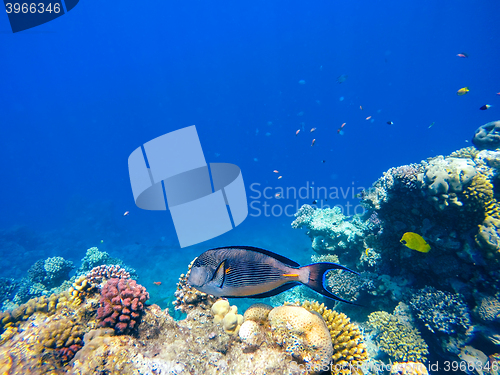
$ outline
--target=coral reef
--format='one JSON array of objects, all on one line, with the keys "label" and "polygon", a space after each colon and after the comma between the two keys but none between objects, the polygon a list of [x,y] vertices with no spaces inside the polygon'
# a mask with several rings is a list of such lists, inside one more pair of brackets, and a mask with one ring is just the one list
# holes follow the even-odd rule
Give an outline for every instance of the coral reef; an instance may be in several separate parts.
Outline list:
[{"label": "coral reef", "polygon": [[422,338],[418,330],[403,323],[395,316],[384,311],[376,311],[369,315],[368,325],[373,329],[376,341],[380,349],[388,355],[395,361],[408,362],[408,361],[425,363],[428,352],[428,346]]},{"label": "coral reef", "polygon": [[496,293],[495,295],[491,296],[482,296],[480,297],[478,305],[475,310],[480,319],[486,322],[491,323],[496,322],[500,323],[500,293]]},{"label": "coral reef", "polygon": [[65,260],[61,257],[54,257],[44,260],[44,266],[45,274],[42,282],[47,288],[51,288],[60,285],[61,283],[69,278],[69,273],[74,267],[73,262]]},{"label": "coral reef", "polygon": [[100,321],[100,326],[113,328],[117,334],[126,334],[131,332],[140,321],[141,315],[144,309],[144,304],[149,298],[149,294],[143,286],[137,284],[135,280],[112,278],[106,282],[101,291],[101,297],[99,301],[100,306],[97,311],[97,316]]},{"label": "coral reef", "polygon": [[500,121],[493,121],[479,127],[476,131],[472,140],[472,142],[477,149],[484,150],[482,149],[494,150],[500,147]]},{"label": "coral reef", "polygon": [[368,356],[364,342],[363,336],[359,328],[356,324],[350,322],[350,319],[345,314],[326,308],[324,304],[320,304],[317,302],[304,301],[300,306],[323,317],[330,333],[334,351],[332,357],[333,362],[332,367],[334,373],[342,373],[349,374],[354,370],[362,366],[363,362],[367,360]]},{"label": "coral reef", "polygon": [[130,279],[130,273],[123,268],[119,265],[101,265],[93,268],[86,274],[86,278],[95,283],[99,283],[106,279],[115,278],[126,279]]},{"label": "coral reef", "polygon": [[289,353],[294,358],[301,362],[305,362],[309,368],[314,369],[311,373],[318,373],[323,369],[328,369],[333,353],[333,348],[329,330],[321,316],[310,312],[305,308],[297,306],[281,306],[270,311],[268,317],[273,339]]},{"label": "coral reef", "polygon": [[2,278],[4,277],[0,278],[0,303],[1,305],[4,301],[9,300],[11,295],[15,290],[17,288],[19,283],[14,279],[12,278]]},{"label": "coral reef", "polygon": [[84,258],[82,259],[80,268],[77,271],[77,276],[88,273],[92,271],[96,272],[98,271],[93,270],[98,268],[95,268],[102,265],[115,266],[115,267],[120,266],[124,271],[122,272],[128,272],[130,278],[136,278],[137,274],[135,270],[132,268],[124,265],[122,260],[112,257],[106,252],[101,251],[96,247],[92,247],[87,250]]},{"label": "coral reef", "polygon": [[32,298],[59,292],[59,288],[69,277],[69,273],[74,267],[73,262],[65,260],[61,257],[52,257],[45,260],[39,260],[33,264],[27,272],[27,276],[20,281],[19,289],[13,299],[14,304],[21,304]]},{"label": "coral reef", "polygon": [[419,320],[433,333],[437,331],[447,334],[452,334],[458,332],[466,332],[470,327],[471,322],[467,306],[459,295],[437,290],[431,287],[425,287],[414,294],[409,302]]},{"label": "coral reef", "polygon": [[429,161],[423,176],[423,182],[425,186],[424,192],[428,198],[438,210],[444,210],[451,205],[461,207],[463,203],[457,194],[461,193],[464,187],[470,183],[476,174],[476,164],[470,159],[446,157],[448,158],[436,157]]},{"label": "coral reef", "polygon": [[325,209],[316,209],[308,205],[303,205],[295,215],[296,219],[291,224],[293,228],[305,228],[309,231],[307,233],[313,242],[312,249],[318,253],[327,252],[334,252],[338,250],[344,250],[349,247],[358,245],[362,241],[363,227],[363,223],[354,219],[349,221],[347,217],[343,215],[341,209],[337,207]]}]

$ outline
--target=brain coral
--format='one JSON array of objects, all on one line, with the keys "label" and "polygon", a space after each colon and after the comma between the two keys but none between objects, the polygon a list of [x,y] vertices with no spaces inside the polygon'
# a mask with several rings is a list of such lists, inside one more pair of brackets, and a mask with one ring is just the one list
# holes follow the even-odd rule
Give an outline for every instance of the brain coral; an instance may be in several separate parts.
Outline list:
[{"label": "brain coral", "polygon": [[298,306],[281,306],[273,309],[269,314],[270,325],[273,337],[276,342],[285,348],[286,352],[290,353],[295,359],[306,363],[313,373],[321,372],[328,368],[332,358],[333,350],[330,334],[325,322],[320,315]]},{"label": "brain coral", "polygon": [[324,304],[320,304],[316,301],[312,303],[306,300],[302,305],[306,309],[317,313],[322,316],[326,323],[329,331],[333,346],[334,351],[332,356],[333,362],[333,372],[346,374],[350,373],[353,368],[359,368],[363,361],[367,360],[368,356],[361,332],[356,324],[350,322],[350,319],[344,314],[326,308]]},{"label": "brain coral", "polygon": [[404,324],[395,316],[384,311],[376,311],[369,315],[368,325],[374,329],[377,343],[380,349],[388,354],[393,360],[405,362],[409,361],[416,362],[425,362],[428,351],[427,345],[420,335],[419,331]]},{"label": "brain coral", "polygon": [[100,306],[98,309],[98,318],[101,326],[114,328],[116,333],[121,334],[129,333],[136,325],[140,320],[140,316],[144,308],[144,304],[149,298],[149,294],[143,286],[137,284],[135,280],[125,279],[111,278],[103,287],[101,291]]},{"label": "brain coral", "polygon": [[500,147],[500,121],[494,121],[488,123],[481,126],[477,129],[473,138],[472,142],[476,148],[481,149],[485,149],[494,150]]}]

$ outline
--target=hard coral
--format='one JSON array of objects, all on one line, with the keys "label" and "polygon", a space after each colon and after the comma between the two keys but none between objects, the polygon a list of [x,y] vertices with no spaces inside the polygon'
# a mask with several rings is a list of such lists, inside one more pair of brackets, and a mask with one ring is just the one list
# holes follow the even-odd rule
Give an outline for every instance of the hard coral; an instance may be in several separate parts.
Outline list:
[{"label": "hard coral", "polygon": [[374,329],[377,343],[380,349],[389,355],[393,360],[400,361],[425,362],[428,351],[427,345],[420,335],[419,331],[403,323],[395,316],[384,311],[376,311],[369,315],[368,325]]},{"label": "hard coral", "polygon": [[455,158],[461,158],[470,159],[474,160],[476,156],[479,152],[475,147],[467,147],[455,151],[450,154],[449,156]]},{"label": "hard coral", "polygon": [[320,315],[310,312],[306,309],[298,306],[282,306],[272,309],[268,316],[272,333],[274,340],[296,359],[307,364],[311,369],[315,369],[310,373],[318,373],[327,368],[330,363],[332,358],[333,350],[331,339],[328,328]]},{"label": "hard coral", "polygon": [[85,331],[85,327],[76,320],[74,319],[62,319],[58,320],[54,320],[45,327],[40,336],[41,342],[46,349],[54,349],[60,357],[63,362],[67,362],[72,359],[74,355],[83,345],[83,341],[82,341]]},{"label": "hard coral", "polygon": [[354,369],[360,367],[363,362],[368,359],[368,356],[361,332],[356,324],[350,322],[350,319],[345,314],[336,312],[325,307],[325,305],[314,302],[304,301],[301,306],[310,311],[315,312],[322,316],[328,328],[333,347],[333,352],[332,356],[334,373],[348,374]]},{"label": "hard coral", "polygon": [[464,204],[458,198],[457,194],[461,193],[465,186],[469,184],[477,172],[475,162],[469,159],[447,157],[445,158],[439,156],[430,160],[423,175],[423,181],[426,187],[425,192],[429,200],[434,204],[437,209],[444,210],[451,205],[460,207]]},{"label": "hard coral", "polygon": [[500,293],[498,293],[494,296],[486,296],[480,299],[480,302],[476,310],[480,318],[486,322],[500,322]]},{"label": "hard coral", "polygon": [[214,315],[214,321],[217,323],[222,322],[225,332],[232,334],[237,334],[240,327],[243,321],[243,315],[238,314],[238,310],[236,306],[230,306],[228,301],[224,299],[220,299],[214,303],[211,310]]},{"label": "hard coral", "polygon": [[143,286],[137,284],[135,280],[125,279],[111,278],[103,287],[101,291],[100,307],[98,309],[98,316],[101,326],[114,328],[116,333],[121,334],[126,334],[132,331],[136,325],[140,320],[141,314],[144,308],[144,304],[149,298],[149,294]]},{"label": "hard coral", "polygon": [[119,265],[101,265],[95,267],[86,274],[87,279],[95,283],[103,282],[102,280],[113,278],[126,279],[130,279],[130,273],[123,268]]},{"label": "hard coral", "polygon": [[431,287],[425,287],[414,294],[410,301],[410,305],[415,311],[417,316],[432,333],[439,331],[447,334],[451,334],[459,331],[464,332],[468,330],[471,323],[467,306],[463,301],[459,294],[452,294],[448,292],[441,291]]},{"label": "hard coral", "polygon": [[472,142],[476,148],[481,149],[496,150],[500,145],[500,121],[495,121],[487,123],[481,126],[477,129],[473,138]]},{"label": "hard coral", "polygon": [[361,242],[364,228],[366,229],[363,223],[356,220],[351,221],[344,215],[339,207],[328,208],[324,209],[315,209],[308,205],[303,205],[295,215],[296,220],[291,224],[293,228],[304,228],[309,229],[307,233],[313,242],[313,248],[317,253],[328,252],[332,252],[339,249],[345,249],[349,246],[355,246]]}]

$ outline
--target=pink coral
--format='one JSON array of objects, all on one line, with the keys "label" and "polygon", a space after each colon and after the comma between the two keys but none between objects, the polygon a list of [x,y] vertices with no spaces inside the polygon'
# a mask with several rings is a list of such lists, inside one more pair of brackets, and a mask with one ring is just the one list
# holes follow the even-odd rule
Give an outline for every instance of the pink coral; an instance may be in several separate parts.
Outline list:
[{"label": "pink coral", "polygon": [[103,287],[101,291],[100,307],[98,309],[98,317],[101,326],[114,328],[116,333],[121,334],[128,334],[136,325],[140,319],[141,313],[144,308],[144,304],[149,298],[149,294],[143,286],[137,284],[135,280],[127,279],[111,278]]}]

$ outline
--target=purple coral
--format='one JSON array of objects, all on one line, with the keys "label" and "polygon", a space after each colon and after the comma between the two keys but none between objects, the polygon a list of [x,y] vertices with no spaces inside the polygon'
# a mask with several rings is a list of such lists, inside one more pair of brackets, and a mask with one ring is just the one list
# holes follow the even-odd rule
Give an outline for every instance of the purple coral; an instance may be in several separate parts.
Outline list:
[{"label": "purple coral", "polygon": [[392,187],[397,188],[399,187],[404,188],[411,190],[415,190],[419,188],[419,184],[418,175],[423,172],[423,167],[419,164],[412,164],[391,168],[386,172],[386,173],[392,176]]},{"label": "purple coral", "polygon": [[86,274],[87,279],[96,282],[100,282],[104,279],[118,278],[119,279],[126,279],[130,278],[130,273],[125,270],[118,265],[101,265],[95,267]]},{"label": "purple coral", "polygon": [[121,334],[126,334],[133,330],[137,323],[139,323],[141,314],[144,308],[144,304],[149,298],[149,294],[143,286],[137,284],[135,280],[127,279],[111,278],[103,287],[101,293],[100,306],[98,309],[98,317],[101,326],[114,328],[116,333]]}]

